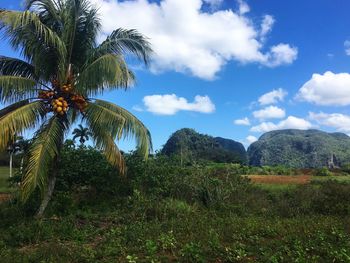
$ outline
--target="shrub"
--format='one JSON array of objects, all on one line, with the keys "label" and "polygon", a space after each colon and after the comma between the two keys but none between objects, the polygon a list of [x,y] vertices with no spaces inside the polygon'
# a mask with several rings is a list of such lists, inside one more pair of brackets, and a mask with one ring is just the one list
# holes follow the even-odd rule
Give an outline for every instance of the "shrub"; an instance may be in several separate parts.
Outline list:
[{"label": "shrub", "polygon": [[316,169],[315,170],[314,175],[317,176],[331,176],[332,174],[329,170],[328,168],[324,167]]}]

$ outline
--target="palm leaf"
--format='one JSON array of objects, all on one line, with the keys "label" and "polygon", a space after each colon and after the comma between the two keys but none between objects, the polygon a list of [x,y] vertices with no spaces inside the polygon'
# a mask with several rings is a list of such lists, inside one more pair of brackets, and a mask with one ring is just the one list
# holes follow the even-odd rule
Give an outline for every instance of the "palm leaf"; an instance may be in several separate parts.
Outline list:
[{"label": "palm leaf", "polygon": [[143,35],[139,33],[135,30],[128,30],[120,28],[111,33],[107,38],[95,51],[103,54],[108,53],[113,53],[119,55],[126,53],[130,53],[137,56],[138,58],[143,60],[145,64],[148,64],[152,50],[149,42]]},{"label": "palm leaf", "polygon": [[47,183],[47,179],[52,163],[56,156],[58,156],[60,149],[64,139],[64,134],[66,127],[62,120],[54,116],[44,125],[43,125],[36,135],[30,148],[28,152],[28,165],[21,184],[21,199],[25,202],[29,198],[30,194],[34,191],[36,187],[39,187],[41,193],[44,193]]},{"label": "palm leaf", "polygon": [[93,118],[87,117],[87,121],[90,127],[91,134],[97,148],[102,150],[108,162],[113,166],[119,169],[120,174],[124,175],[126,167],[124,159],[122,155],[114,141],[112,136],[105,128],[103,119],[99,119],[93,120]]},{"label": "palm leaf", "polygon": [[0,115],[0,151],[5,149],[13,134],[18,134],[22,133],[26,129],[34,127],[45,113],[44,103],[40,101],[30,102],[27,100],[25,101],[19,102],[1,110]]},{"label": "palm leaf", "polygon": [[38,15],[33,12],[27,10],[23,12],[17,11],[12,11],[4,10],[0,12],[0,29],[7,29],[6,31],[8,35],[16,35],[23,30],[27,30],[30,26],[33,31],[39,37],[39,41],[41,40],[49,46],[55,47],[61,55],[65,54],[65,46],[57,34],[45,25],[41,21]]},{"label": "palm leaf", "polygon": [[1,76],[0,74],[0,101],[4,102],[8,102],[17,101],[17,100],[29,98],[35,94],[37,93],[34,89],[36,83],[34,80],[19,76]]},{"label": "palm leaf", "polygon": [[36,79],[35,71],[34,67],[30,64],[22,60],[14,58],[2,56],[0,56],[0,75],[18,76],[32,79]]},{"label": "palm leaf", "polygon": [[66,68],[65,70],[66,50],[66,46],[57,33],[42,23],[39,16],[33,12],[29,11],[25,11],[23,12],[2,10],[4,11],[0,11],[0,28],[4,33],[5,36],[10,40],[10,44],[17,50],[21,50],[22,55],[35,66],[36,70],[41,70],[46,80],[49,80],[50,75],[59,73],[60,77],[64,78]]},{"label": "palm leaf", "polygon": [[76,89],[81,92],[85,92],[86,95],[91,96],[101,93],[105,89],[111,89],[123,87],[124,88],[128,87],[132,85],[134,81],[134,75],[129,73],[130,71],[127,66],[124,60],[119,56],[112,54],[107,54],[98,58],[87,65],[77,79]]},{"label": "palm leaf", "polygon": [[137,146],[139,150],[144,156],[146,159],[152,148],[151,135],[143,123],[139,120],[132,114],[126,110],[112,103],[107,102],[102,100],[95,100],[95,103],[89,103],[89,104],[86,110],[86,118],[91,128],[95,130],[94,126],[101,127],[109,131],[112,137],[117,139],[126,138],[136,138]]}]

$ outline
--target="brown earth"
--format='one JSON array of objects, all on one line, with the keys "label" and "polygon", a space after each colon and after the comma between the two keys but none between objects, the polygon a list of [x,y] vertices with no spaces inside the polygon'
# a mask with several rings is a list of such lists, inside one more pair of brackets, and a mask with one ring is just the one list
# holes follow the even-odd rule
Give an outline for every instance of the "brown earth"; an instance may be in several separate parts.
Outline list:
[{"label": "brown earth", "polygon": [[270,184],[306,184],[310,182],[311,180],[311,175],[300,175],[294,176],[274,175],[250,175],[246,176],[251,179],[252,181],[253,182],[257,183]]},{"label": "brown earth", "polygon": [[11,199],[11,194],[7,193],[0,193],[0,203],[7,201]]}]

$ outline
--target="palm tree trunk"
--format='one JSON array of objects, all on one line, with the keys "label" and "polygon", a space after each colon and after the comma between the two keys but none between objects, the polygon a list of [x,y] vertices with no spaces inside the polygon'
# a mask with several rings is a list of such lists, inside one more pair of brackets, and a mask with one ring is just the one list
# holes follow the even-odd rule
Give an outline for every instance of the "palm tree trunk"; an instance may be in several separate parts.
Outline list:
[{"label": "palm tree trunk", "polygon": [[9,170],[10,175],[9,173],[10,179],[12,177],[12,173],[13,159],[13,154],[11,151],[10,155],[10,159],[9,164],[10,172]]},{"label": "palm tree trunk", "polygon": [[43,198],[40,206],[37,212],[35,217],[37,218],[41,218],[43,215],[46,208],[48,204],[51,199],[55,185],[56,181],[57,174],[57,170],[55,168],[50,176],[49,175],[48,181],[48,185]]},{"label": "palm tree trunk", "polygon": [[48,179],[48,183],[47,188],[45,192],[40,206],[35,216],[35,218],[39,219],[40,218],[42,217],[49,202],[51,200],[55,185],[57,176],[58,174],[57,163],[58,165],[59,160],[58,156],[56,156],[53,161],[52,169],[52,173],[50,175]]},{"label": "palm tree trunk", "polygon": [[24,158],[24,157],[21,158],[20,169],[20,174],[22,175],[23,170]]}]

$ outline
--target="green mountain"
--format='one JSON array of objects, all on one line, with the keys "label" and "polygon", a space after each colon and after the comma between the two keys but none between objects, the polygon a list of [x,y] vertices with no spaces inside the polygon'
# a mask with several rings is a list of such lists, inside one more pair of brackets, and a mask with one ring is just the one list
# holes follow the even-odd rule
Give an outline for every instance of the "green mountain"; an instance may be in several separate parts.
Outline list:
[{"label": "green mountain", "polygon": [[224,162],[245,163],[247,162],[246,151],[242,144],[233,140],[218,137],[214,137],[197,133],[196,131],[192,129],[184,128],[173,133],[164,146],[161,152],[167,156],[176,155],[180,156],[185,163],[191,163],[203,160],[218,162]]},{"label": "green mountain", "polygon": [[280,130],[268,132],[264,134],[255,142],[249,146],[248,151],[249,164],[255,166],[270,165],[268,166],[279,165],[283,165],[298,168],[311,168],[327,166],[340,166],[346,163],[350,163],[350,137],[342,133],[328,133],[317,130]]}]

